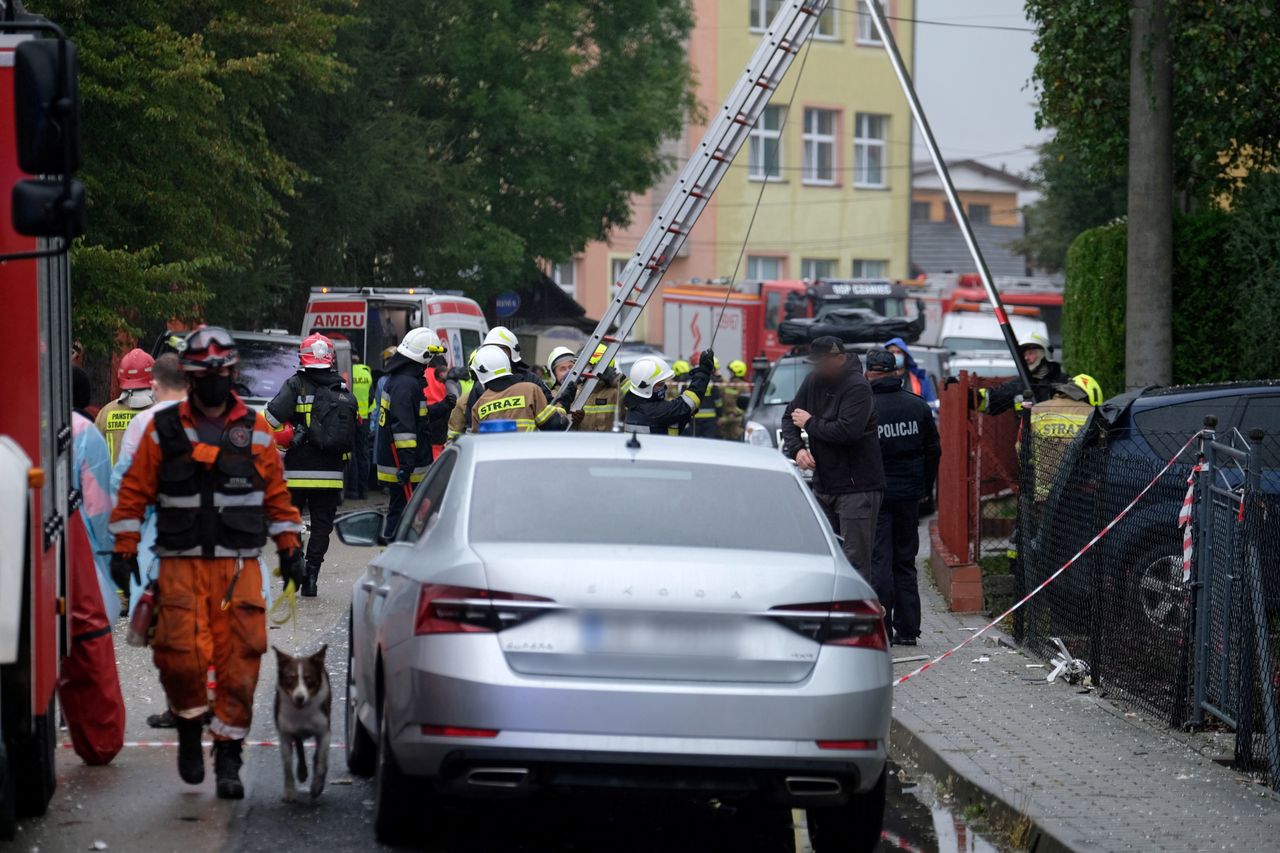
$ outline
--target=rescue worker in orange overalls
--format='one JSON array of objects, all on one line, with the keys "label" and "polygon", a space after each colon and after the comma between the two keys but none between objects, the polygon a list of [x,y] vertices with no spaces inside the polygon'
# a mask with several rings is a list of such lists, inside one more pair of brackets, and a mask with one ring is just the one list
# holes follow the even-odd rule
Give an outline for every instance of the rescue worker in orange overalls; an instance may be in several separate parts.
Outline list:
[{"label": "rescue worker in orange overalls", "polygon": [[211,663],[217,670],[211,727],[218,798],[239,799],[245,794],[239,775],[242,745],[250,726],[260,657],[267,649],[267,625],[259,555],[269,536],[275,539],[284,581],[305,582],[299,511],[292,505],[271,431],[262,415],[248,408],[232,391],[232,369],[239,359],[235,340],[221,327],[205,327],[190,333],[177,347],[191,389],[187,399],[158,412],[146,427],[132,464],[121,483],[109,530],[116,536],[111,567],[113,579],[124,587],[139,574],[137,547],[147,506],[156,505],[156,553],[160,558],[157,582],[157,620],[151,645],[169,705],[178,720],[178,771],[187,784],[200,784],[206,775],[201,746],[202,719],[209,706],[205,676]]}]

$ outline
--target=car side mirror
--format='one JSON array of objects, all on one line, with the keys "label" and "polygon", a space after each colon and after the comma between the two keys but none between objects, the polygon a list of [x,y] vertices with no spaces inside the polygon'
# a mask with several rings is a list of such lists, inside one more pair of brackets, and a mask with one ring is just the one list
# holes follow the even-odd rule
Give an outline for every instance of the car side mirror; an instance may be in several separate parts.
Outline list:
[{"label": "car side mirror", "polygon": [[378,545],[386,521],[381,511],[359,511],[344,515],[335,521],[335,529],[341,542],[350,546],[365,547]]},{"label": "car side mirror", "polygon": [[26,236],[72,239],[84,231],[85,205],[83,185],[71,177],[80,167],[80,103],[76,46],[61,36],[57,38],[37,38],[21,42],[14,51],[14,90],[15,126],[19,166],[22,171],[38,177],[15,182],[11,196],[11,211],[14,230]]}]

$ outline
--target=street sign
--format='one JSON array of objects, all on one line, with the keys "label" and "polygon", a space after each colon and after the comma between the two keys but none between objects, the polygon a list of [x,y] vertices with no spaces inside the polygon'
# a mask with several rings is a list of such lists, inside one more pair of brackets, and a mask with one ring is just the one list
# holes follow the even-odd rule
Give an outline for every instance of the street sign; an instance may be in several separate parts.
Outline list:
[{"label": "street sign", "polygon": [[495,299],[495,313],[498,318],[508,318],[517,313],[521,305],[521,300],[519,294],[513,291],[508,291],[498,295]]}]

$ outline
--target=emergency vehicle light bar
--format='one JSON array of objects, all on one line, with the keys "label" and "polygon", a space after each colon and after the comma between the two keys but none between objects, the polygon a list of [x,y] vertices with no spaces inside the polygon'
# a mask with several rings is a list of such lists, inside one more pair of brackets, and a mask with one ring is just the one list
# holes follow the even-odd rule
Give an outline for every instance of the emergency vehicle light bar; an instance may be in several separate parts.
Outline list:
[{"label": "emergency vehicle light bar", "polygon": [[383,287],[342,287],[319,286],[311,288],[311,294],[354,294],[377,295],[387,294],[420,295],[437,295],[436,291],[430,288],[422,287],[405,288]]}]

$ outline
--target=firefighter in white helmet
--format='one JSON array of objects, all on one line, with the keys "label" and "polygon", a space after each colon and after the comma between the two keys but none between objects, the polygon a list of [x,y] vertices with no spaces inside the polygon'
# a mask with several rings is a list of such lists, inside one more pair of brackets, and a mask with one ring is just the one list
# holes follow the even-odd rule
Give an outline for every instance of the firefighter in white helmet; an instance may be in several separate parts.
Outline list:
[{"label": "firefighter in white helmet", "polygon": [[457,398],[450,395],[429,407],[425,398],[424,367],[433,355],[445,352],[444,343],[434,330],[420,326],[408,332],[386,364],[385,382],[377,401],[378,430],[375,451],[375,461],[378,481],[388,485],[390,495],[384,536],[389,539],[395,532],[412,488],[423,479],[432,460],[429,425],[432,420],[447,420]]},{"label": "firefighter in white helmet", "polygon": [[712,350],[704,350],[690,374],[690,380],[686,388],[673,399],[665,399],[666,386],[675,374],[665,359],[655,356],[642,357],[632,366],[629,376],[630,387],[625,398],[626,411],[626,431],[673,435],[679,435],[700,407],[714,369],[715,359]]},{"label": "firefighter in white helmet", "polygon": [[[1032,400],[1024,400],[1027,404],[1047,401],[1053,396],[1055,386],[1070,382],[1071,378],[1064,373],[1059,363],[1051,360],[1052,346],[1049,341],[1042,333],[1032,332],[1019,346],[1018,350],[1030,374],[1032,382]],[[995,415],[1016,407],[1018,396],[1025,396],[1026,391],[1019,377],[994,388],[979,390],[978,410]]]},{"label": "firefighter in white helmet", "polygon": [[565,346],[558,346],[551,351],[546,362],[546,366],[553,393],[559,388],[564,378],[571,370],[576,360],[577,355],[575,351]]},{"label": "firefighter in white helmet", "polygon": [[[497,346],[506,353],[510,363],[511,374],[522,381],[531,383],[539,387],[546,399],[551,399],[555,396],[547,385],[522,359],[519,341],[516,335],[504,326],[495,326],[486,335],[483,341],[483,346]],[[478,383],[472,390],[467,399],[463,425],[469,429],[474,421],[473,410],[483,390]]]},{"label": "firefighter in white helmet", "polygon": [[[569,419],[561,400],[550,403],[540,387],[513,372],[510,359],[502,347],[487,344],[478,349],[473,367],[483,389],[472,410],[470,428],[474,433],[485,422],[513,421],[517,430],[530,432],[537,430],[562,431],[569,427]],[[562,394],[562,398],[572,399],[575,386],[569,386]]]}]

